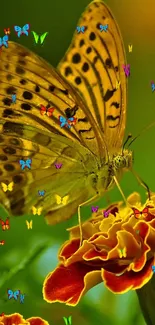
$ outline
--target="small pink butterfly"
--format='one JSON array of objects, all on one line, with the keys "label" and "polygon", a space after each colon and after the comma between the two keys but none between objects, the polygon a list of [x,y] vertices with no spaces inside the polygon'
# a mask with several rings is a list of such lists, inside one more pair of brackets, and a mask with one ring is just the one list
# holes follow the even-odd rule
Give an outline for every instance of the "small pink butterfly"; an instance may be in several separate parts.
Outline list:
[{"label": "small pink butterfly", "polygon": [[55,163],[56,170],[57,169],[61,169],[62,165],[62,163],[57,163],[59,164]]},{"label": "small pink butterfly", "polygon": [[97,205],[96,207],[92,206],[91,209],[92,213],[95,212],[97,212],[99,207]]},{"label": "small pink butterfly", "polygon": [[110,213],[110,209],[109,211],[105,210],[104,212],[103,210],[103,215],[106,219],[109,215]]}]

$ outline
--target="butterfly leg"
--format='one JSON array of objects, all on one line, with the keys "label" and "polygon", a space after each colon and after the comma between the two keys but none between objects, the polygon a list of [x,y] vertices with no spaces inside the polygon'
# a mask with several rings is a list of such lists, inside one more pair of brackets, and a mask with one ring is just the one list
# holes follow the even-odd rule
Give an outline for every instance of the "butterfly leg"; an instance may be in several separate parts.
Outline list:
[{"label": "butterfly leg", "polygon": [[148,197],[150,201],[151,199],[151,194],[150,190],[148,186],[140,177],[133,169],[131,171],[136,178],[138,182],[142,187],[143,185],[143,188],[145,188],[148,194]]},{"label": "butterfly leg", "polygon": [[117,176],[113,176],[114,181],[116,185],[119,190],[119,191],[121,194],[123,198],[126,205],[129,205],[129,203],[128,203],[124,194],[122,190],[116,177]]},{"label": "butterfly leg", "polygon": [[82,206],[88,205],[92,203],[98,199],[99,197],[100,196],[96,195],[94,196],[81,204],[78,206],[78,218],[80,233],[80,246],[82,245],[83,239],[82,234],[82,230],[81,215],[80,210]]}]

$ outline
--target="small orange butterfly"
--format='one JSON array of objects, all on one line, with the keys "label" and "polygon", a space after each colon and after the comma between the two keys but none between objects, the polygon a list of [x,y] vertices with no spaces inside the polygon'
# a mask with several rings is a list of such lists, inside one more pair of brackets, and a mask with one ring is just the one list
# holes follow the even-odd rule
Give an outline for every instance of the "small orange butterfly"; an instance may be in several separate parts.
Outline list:
[{"label": "small orange butterfly", "polygon": [[146,207],[141,211],[137,210],[139,209],[132,208],[134,213],[136,219],[137,218],[138,219],[144,217],[145,219],[148,215],[148,207]]},{"label": "small orange butterfly", "polygon": [[53,107],[49,108],[51,107],[48,108],[42,105],[41,104],[40,114],[43,115],[47,115],[48,117],[52,116],[53,113],[55,108]]},{"label": "small orange butterfly", "polygon": [[7,218],[6,221],[3,221],[1,218],[0,221],[2,228],[3,231],[11,229],[10,228],[9,218]]},{"label": "small orange butterfly", "polygon": [[4,245],[5,244],[5,240],[1,240],[0,243],[0,245]]}]

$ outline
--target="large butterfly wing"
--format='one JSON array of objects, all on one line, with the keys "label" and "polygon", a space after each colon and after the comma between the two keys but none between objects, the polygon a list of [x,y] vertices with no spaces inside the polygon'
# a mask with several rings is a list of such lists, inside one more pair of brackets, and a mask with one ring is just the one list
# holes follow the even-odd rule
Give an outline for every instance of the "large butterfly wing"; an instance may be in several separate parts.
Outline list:
[{"label": "large butterfly wing", "polygon": [[[89,4],[78,23],[78,26],[85,26],[85,30],[84,34],[75,32],[71,45],[59,65],[58,68],[62,75],[74,86],[81,96],[88,108],[85,116],[86,120],[90,113],[93,115],[94,120],[97,124],[102,136],[105,136],[105,140],[108,145],[109,150],[115,147],[120,148],[122,144],[124,134],[126,118],[126,107],[127,83],[124,71],[122,65],[126,62],[122,38],[116,22],[109,8],[101,1],[95,1]],[[107,32],[101,32],[100,28],[100,24],[104,25],[108,24]],[[120,87],[116,90],[116,82],[118,82],[121,81]],[[84,129],[87,130],[87,125]]]},{"label": "large butterfly wing", "polygon": [[[0,118],[9,122],[12,120],[17,123],[23,123],[26,125],[31,125],[36,127],[40,130],[44,130],[65,136],[89,148],[94,154],[98,155],[104,153],[105,157],[105,145],[99,131],[98,126],[94,121],[93,117],[84,104],[81,98],[69,84],[61,76],[56,70],[45,61],[27,49],[18,44],[13,42],[9,42],[9,48],[2,50],[0,64],[1,94],[0,103],[1,108],[0,113]],[[59,118],[60,114],[65,117],[65,112],[68,108],[75,111],[78,123],[72,129],[64,128],[60,129]],[[49,119],[48,115],[43,117],[39,114],[40,108],[40,103],[46,107],[49,104],[55,108],[53,115]],[[13,107],[11,107],[12,101],[9,95],[16,94],[16,102]]]}]

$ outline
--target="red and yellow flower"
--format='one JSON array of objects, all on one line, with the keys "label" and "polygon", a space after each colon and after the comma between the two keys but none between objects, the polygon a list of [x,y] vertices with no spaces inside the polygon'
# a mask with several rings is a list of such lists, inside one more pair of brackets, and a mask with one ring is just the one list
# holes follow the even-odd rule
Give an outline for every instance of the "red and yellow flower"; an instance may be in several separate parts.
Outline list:
[{"label": "red and yellow flower", "polygon": [[[61,248],[59,252],[59,264],[53,272],[49,273],[44,282],[43,287],[43,296],[46,301],[52,303],[59,302],[74,306],[78,303],[83,295],[93,286],[103,281],[106,287],[114,293],[124,293],[130,290],[135,290],[140,288],[146,284],[151,278],[153,274],[153,269],[152,267],[155,263],[154,257],[155,247],[155,194],[152,195],[151,200],[142,205],[139,193],[133,193],[128,199],[129,206],[124,208],[121,202],[108,207],[109,214],[107,218],[104,218],[103,210],[99,210],[98,212],[93,214],[91,218],[82,225],[83,242],[80,247],[80,238],[79,226],[73,227],[69,229],[70,234],[70,238]],[[134,214],[135,208],[139,213]]]},{"label": "red and yellow flower", "polygon": [[28,325],[49,325],[49,323],[43,319],[39,317],[32,317],[25,320],[22,315],[21,315],[18,313],[11,314],[9,315],[5,315],[3,312],[1,317],[0,315],[0,325],[23,325],[21,324]]}]

